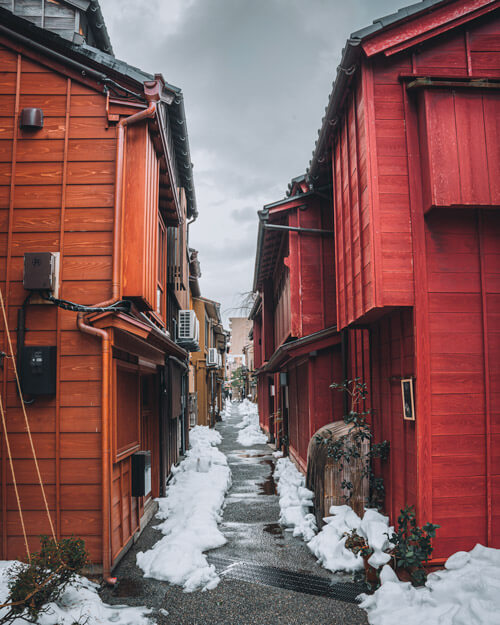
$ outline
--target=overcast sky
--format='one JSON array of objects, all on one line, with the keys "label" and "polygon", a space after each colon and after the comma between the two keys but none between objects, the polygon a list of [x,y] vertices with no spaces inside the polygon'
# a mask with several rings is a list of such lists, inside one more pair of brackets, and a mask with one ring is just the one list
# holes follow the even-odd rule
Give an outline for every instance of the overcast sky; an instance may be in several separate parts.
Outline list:
[{"label": "overcast sky", "polygon": [[410,3],[404,0],[101,0],[101,5],[116,57],[151,73],[162,73],[166,80],[183,89],[199,215],[190,232],[190,246],[198,249],[202,269],[201,288],[203,296],[219,301],[225,318],[239,314],[235,309],[243,293],[252,289],[257,232],[257,212],[263,205],[283,198],[290,179],[306,172],[344,44],[350,33]]}]

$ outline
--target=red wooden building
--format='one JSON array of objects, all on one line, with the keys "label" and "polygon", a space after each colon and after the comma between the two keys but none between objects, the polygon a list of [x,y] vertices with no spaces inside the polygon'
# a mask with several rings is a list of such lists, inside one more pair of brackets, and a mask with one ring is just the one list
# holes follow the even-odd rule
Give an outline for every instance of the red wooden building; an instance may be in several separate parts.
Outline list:
[{"label": "red wooden building", "polygon": [[285,448],[302,469],[306,469],[308,443],[315,431],[332,420],[332,410],[341,415],[342,399],[339,395],[333,397],[330,388],[331,381],[342,379],[341,364],[341,339],[336,327],[333,220],[329,199],[321,190],[310,191],[303,176],[293,180],[289,198],[266,206],[259,214],[259,229],[254,288],[259,293],[250,316],[253,320],[254,364],[258,374],[257,392],[261,425],[273,441]]},{"label": "red wooden building", "polygon": [[[500,142],[500,4],[492,0],[425,1],[400,10],[351,35],[347,42],[306,178],[310,194],[329,194],[335,249],[334,275],[337,329],[344,341],[346,378],[362,377],[369,386],[373,428],[377,440],[389,439],[392,451],[384,473],[386,488],[386,510],[394,522],[401,506],[415,503],[420,520],[441,524],[433,556],[438,562],[456,550],[472,548],[476,542],[500,548],[500,325]],[[317,392],[303,370],[300,387]],[[403,408],[402,387],[415,405]],[[331,403],[330,421],[342,416]],[[298,296],[306,314],[305,291]],[[311,429],[309,422],[299,421],[299,429]],[[291,308],[298,307],[292,292]],[[264,388],[260,402],[266,404]]]},{"label": "red wooden building", "polygon": [[[96,26],[95,2],[62,2],[40,3],[43,29],[0,8],[0,286],[8,313],[8,328],[18,352],[28,416],[55,532],[60,538],[74,534],[84,538],[93,563],[108,573],[154,510],[153,498],[162,492],[170,469],[186,439],[187,352],[175,343],[177,310],[190,308],[186,222],[197,215],[182,94],[159,75],[151,76],[112,57],[102,26]],[[3,359],[1,396],[7,419],[8,435],[31,550],[38,548],[38,535],[50,533],[10,359]],[[2,432],[1,475],[0,559],[22,557],[24,546],[5,437]],[[26,288],[31,271],[23,256],[29,251],[39,265],[47,252],[55,263],[53,297],[103,309],[96,313],[63,309]],[[26,352],[35,358],[27,363],[27,371],[41,358],[40,370],[54,376],[54,391],[44,395],[31,391],[22,364]],[[145,480],[143,497],[132,486],[132,466],[138,451],[151,452],[151,485]],[[50,33],[56,9],[81,12],[64,23],[80,25],[76,33]],[[1,323],[1,350],[9,354],[6,330]],[[46,361],[45,346],[52,346],[52,362]]]}]

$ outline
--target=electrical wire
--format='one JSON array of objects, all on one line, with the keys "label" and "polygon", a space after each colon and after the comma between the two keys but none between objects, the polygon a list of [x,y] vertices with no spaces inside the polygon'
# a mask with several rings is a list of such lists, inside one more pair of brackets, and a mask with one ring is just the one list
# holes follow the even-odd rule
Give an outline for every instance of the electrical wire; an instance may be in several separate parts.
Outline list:
[{"label": "electrical wire", "polygon": [[[17,367],[11,338],[8,324],[8,320],[2,292],[0,288],[0,305],[3,318],[8,345],[14,371],[17,388],[21,402],[25,425],[35,465],[37,475],[40,486],[45,507],[52,535],[55,541],[57,541],[56,534],[51,516],[44,486],[36,453],[34,443],[28,418],[25,405],[23,399],[23,395]],[[2,419],[5,420],[3,406],[2,408]],[[4,422],[4,428],[6,431],[6,425]],[[22,520],[24,530],[24,523]]]},{"label": "electrical wire", "polygon": [[107,307],[95,307],[78,304],[67,300],[55,298],[49,293],[43,291],[39,291],[39,295],[44,299],[53,303],[57,306],[66,310],[77,312],[89,313],[96,312],[124,312],[129,313],[131,309],[131,302],[128,300],[121,300]]}]

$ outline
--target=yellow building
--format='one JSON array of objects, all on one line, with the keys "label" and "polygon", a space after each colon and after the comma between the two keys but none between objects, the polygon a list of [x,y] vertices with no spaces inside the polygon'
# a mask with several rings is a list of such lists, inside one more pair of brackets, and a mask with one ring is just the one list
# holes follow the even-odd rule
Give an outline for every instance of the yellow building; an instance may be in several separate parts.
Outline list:
[{"label": "yellow building", "polygon": [[223,328],[220,313],[220,303],[198,296],[192,296],[193,307],[199,322],[199,337],[200,351],[191,354],[193,392],[196,394],[196,424],[213,426],[218,419],[223,405],[223,390],[226,342],[226,334]]}]

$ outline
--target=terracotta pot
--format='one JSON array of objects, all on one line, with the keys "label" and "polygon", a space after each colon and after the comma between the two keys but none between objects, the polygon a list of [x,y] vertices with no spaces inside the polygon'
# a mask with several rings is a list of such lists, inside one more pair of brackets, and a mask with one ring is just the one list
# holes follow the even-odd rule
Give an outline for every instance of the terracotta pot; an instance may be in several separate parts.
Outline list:
[{"label": "terracotta pot", "polygon": [[373,567],[368,563],[369,556],[363,556],[363,561],[365,572],[365,578],[368,583],[372,585],[378,584],[379,580],[379,571]]},{"label": "terracotta pot", "polygon": [[399,580],[403,582],[412,582],[412,574],[416,569],[416,567],[406,568],[396,568],[396,558],[392,554],[391,559],[388,563],[395,572]]}]

